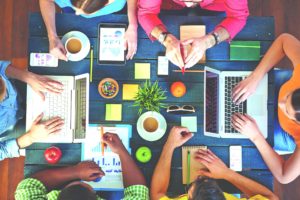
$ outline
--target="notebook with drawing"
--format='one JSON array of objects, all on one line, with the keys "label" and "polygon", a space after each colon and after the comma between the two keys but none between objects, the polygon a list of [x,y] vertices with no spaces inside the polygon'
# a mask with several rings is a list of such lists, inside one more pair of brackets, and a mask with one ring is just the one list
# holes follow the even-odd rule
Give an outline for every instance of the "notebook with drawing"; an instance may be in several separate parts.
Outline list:
[{"label": "notebook with drawing", "polygon": [[105,176],[100,179],[102,180],[97,181],[85,182],[92,186],[94,190],[103,190],[107,191],[114,190],[112,191],[119,190],[123,190],[124,186],[123,185],[122,170],[120,160],[118,155],[114,153],[107,146],[104,152],[104,156],[102,156],[101,145],[101,125],[105,132],[115,133],[119,136],[128,152],[131,153],[130,143],[130,139],[132,134],[132,126],[124,124],[109,126],[110,125],[93,124],[89,124],[85,143],[82,143],[82,147],[81,158],[82,161],[87,160],[92,160],[96,162],[102,169],[105,173]]},{"label": "notebook with drawing", "polygon": [[196,153],[198,149],[202,149],[206,150],[207,148],[207,146],[183,146],[182,149],[182,178],[183,184],[189,184],[194,181],[197,177],[198,176],[197,171],[200,169],[207,168],[193,157],[195,157],[195,151]]}]

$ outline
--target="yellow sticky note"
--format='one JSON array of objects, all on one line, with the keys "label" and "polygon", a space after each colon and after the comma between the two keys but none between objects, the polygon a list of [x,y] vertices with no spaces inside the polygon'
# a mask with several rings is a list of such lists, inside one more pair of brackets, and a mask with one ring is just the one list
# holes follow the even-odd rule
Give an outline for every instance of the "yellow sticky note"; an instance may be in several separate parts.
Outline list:
[{"label": "yellow sticky note", "polygon": [[138,84],[123,84],[123,100],[135,100],[135,98],[133,98],[137,95],[139,86]]},{"label": "yellow sticky note", "polygon": [[150,63],[135,63],[135,79],[150,79],[150,73],[151,69],[150,67]]},{"label": "yellow sticky note", "polygon": [[106,113],[105,120],[110,121],[121,121],[122,119],[122,104],[106,104]]}]

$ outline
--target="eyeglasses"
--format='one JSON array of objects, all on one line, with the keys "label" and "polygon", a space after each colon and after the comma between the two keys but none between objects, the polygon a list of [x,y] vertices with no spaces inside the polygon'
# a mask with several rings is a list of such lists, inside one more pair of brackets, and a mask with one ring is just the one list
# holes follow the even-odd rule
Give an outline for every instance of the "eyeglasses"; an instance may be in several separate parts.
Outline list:
[{"label": "eyeglasses", "polygon": [[170,113],[176,112],[177,114],[177,112],[188,113],[193,113],[195,112],[195,108],[191,105],[185,105],[181,106],[175,105],[171,105],[167,108],[167,112]]}]

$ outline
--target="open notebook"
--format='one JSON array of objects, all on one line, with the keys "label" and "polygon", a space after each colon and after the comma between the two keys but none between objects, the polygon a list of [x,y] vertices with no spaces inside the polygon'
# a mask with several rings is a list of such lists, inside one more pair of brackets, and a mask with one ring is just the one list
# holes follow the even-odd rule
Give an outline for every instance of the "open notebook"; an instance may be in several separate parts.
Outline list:
[{"label": "open notebook", "polygon": [[94,188],[94,190],[103,190],[107,191],[112,190],[123,190],[124,187],[123,184],[122,172],[121,163],[118,155],[114,153],[107,146],[104,152],[104,156],[102,156],[101,145],[100,146],[101,138],[101,126],[103,126],[104,132],[108,132],[117,134],[119,136],[128,152],[131,153],[131,149],[130,148],[129,143],[132,133],[132,126],[124,124],[116,125],[112,126],[95,124],[90,124],[87,133],[86,142],[82,144],[82,148],[81,159],[82,161],[87,160],[92,160],[96,162],[102,169],[105,173],[105,176],[100,179],[102,180],[96,181],[86,182]]},{"label": "open notebook", "polygon": [[183,146],[182,149],[182,176],[183,184],[189,184],[194,181],[197,177],[198,176],[197,171],[200,169],[207,168],[193,157],[195,157],[194,153],[198,151],[198,149],[207,149],[207,146]]}]

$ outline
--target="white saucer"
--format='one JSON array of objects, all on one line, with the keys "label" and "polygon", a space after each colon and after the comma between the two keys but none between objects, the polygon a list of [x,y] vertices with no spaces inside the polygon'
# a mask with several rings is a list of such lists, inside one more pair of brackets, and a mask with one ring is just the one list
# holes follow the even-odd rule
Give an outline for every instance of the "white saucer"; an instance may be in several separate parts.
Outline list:
[{"label": "white saucer", "polygon": [[84,33],[77,31],[71,31],[67,33],[63,36],[62,40],[62,42],[65,47],[65,42],[71,37],[77,37],[82,43],[82,47],[81,51],[75,54],[71,54],[68,56],[68,60],[73,61],[79,61],[83,59],[87,56],[90,51],[90,43],[89,39]]},{"label": "white saucer", "polygon": [[[137,122],[137,130],[139,135],[145,140],[150,141],[154,141],[158,140],[163,137],[167,129],[167,124],[165,118],[160,114],[161,113],[150,111],[147,112],[142,114],[139,118]],[[158,122],[158,129],[154,132],[149,132],[144,129],[143,124],[144,120],[149,117],[152,117],[156,119]]]}]

